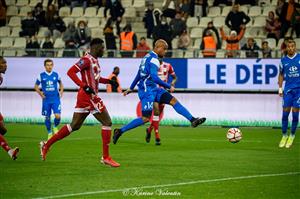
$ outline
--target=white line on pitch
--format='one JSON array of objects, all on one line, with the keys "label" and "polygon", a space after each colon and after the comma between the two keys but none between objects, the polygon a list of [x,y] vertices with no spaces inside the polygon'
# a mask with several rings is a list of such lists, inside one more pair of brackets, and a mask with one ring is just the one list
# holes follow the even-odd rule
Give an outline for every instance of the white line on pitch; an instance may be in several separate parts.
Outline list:
[{"label": "white line on pitch", "polygon": [[47,196],[43,197],[33,198],[34,199],[45,199],[62,198],[76,196],[91,195],[105,193],[110,193],[127,191],[133,189],[146,189],[157,188],[170,187],[186,185],[199,184],[215,182],[230,181],[237,180],[250,179],[254,178],[271,177],[282,176],[295,175],[299,175],[300,173],[300,172],[290,172],[286,173],[266,174],[243,176],[233,177],[221,178],[205,180],[201,180],[185,182],[170,184],[153,185],[137,187],[131,187],[119,189],[102,190],[96,191],[77,193],[65,194],[61,195]]}]

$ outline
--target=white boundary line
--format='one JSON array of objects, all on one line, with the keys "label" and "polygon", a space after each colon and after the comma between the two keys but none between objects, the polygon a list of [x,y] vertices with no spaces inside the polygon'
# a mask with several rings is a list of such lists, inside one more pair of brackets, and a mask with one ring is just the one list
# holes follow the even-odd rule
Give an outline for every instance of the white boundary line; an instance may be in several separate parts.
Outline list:
[{"label": "white boundary line", "polygon": [[185,182],[170,184],[153,185],[137,187],[132,187],[119,189],[103,190],[87,192],[69,194],[65,194],[59,195],[49,196],[34,198],[32,199],[45,199],[62,198],[75,196],[94,195],[92,194],[110,193],[127,191],[133,189],[144,189],[157,188],[170,187],[188,185],[197,184],[201,184],[213,182],[218,182],[227,181],[238,180],[249,179],[267,177],[285,176],[292,175],[299,175],[300,173],[300,172],[288,172],[286,173],[266,174],[255,175],[245,176],[233,177],[221,178],[205,180],[199,180],[195,181]]}]

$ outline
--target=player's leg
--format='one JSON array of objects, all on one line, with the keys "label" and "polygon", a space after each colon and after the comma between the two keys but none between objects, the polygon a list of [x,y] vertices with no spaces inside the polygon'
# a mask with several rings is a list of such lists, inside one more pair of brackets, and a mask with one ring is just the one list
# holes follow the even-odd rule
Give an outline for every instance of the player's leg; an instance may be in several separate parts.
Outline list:
[{"label": "player's leg", "polygon": [[52,137],[51,124],[51,104],[44,99],[43,98],[42,107],[42,114],[45,118],[44,123],[45,124],[48,136],[48,140],[49,139]]},{"label": "player's leg", "polygon": [[191,122],[192,127],[196,127],[201,124],[205,122],[206,120],[206,118],[205,117],[201,118],[197,118],[193,117],[189,111],[174,97],[168,92],[166,91],[162,93],[160,97],[159,95],[157,100],[158,100],[160,104],[168,104],[172,106],[176,112],[184,117]]},{"label": "player's leg", "polygon": [[1,113],[0,114],[0,144],[3,149],[7,152],[10,157],[14,160],[17,158],[17,155],[19,151],[19,148],[17,147],[13,149],[11,149],[6,140],[4,137],[4,134],[6,134],[7,130],[5,127]]},{"label": "player's leg", "polygon": [[120,164],[116,162],[110,157],[109,152],[109,146],[111,139],[111,128],[112,124],[110,116],[106,108],[104,108],[102,112],[97,112],[94,114],[93,114],[96,119],[100,122],[101,122],[102,126],[101,134],[102,136],[102,152],[101,163],[114,167],[119,167],[120,165]]},{"label": "player's leg", "polygon": [[146,134],[145,139],[148,144],[150,142],[152,129],[157,130],[156,126],[157,127],[158,126],[157,121],[158,123],[159,113],[159,103],[155,102],[154,101],[153,105],[152,120],[150,125],[149,128],[146,128]]},{"label": "player's leg", "polygon": [[89,112],[85,112],[81,113],[75,112],[73,115],[72,121],[71,124],[64,125],[59,131],[50,138],[47,142],[43,142],[43,141],[40,143],[41,147],[41,155],[43,160],[45,160],[46,156],[47,153],[51,146],[56,142],[71,134],[71,132],[78,130],[82,125],[84,121],[89,114]]},{"label": "player's leg", "polygon": [[291,92],[287,92],[289,93],[284,93],[283,98],[283,104],[282,121],[282,137],[280,141],[279,146],[281,148],[285,146],[288,139],[288,135],[287,131],[288,127],[288,120],[292,105],[293,105],[293,94],[292,96]]},{"label": "player's leg", "polygon": [[139,117],[131,121],[131,122],[124,126],[120,129],[116,129],[114,130],[113,143],[116,144],[120,136],[126,132],[132,129],[142,125],[147,122],[149,122],[150,117],[152,113],[153,108],[154,96],[154,95],[150,94],[152,95],[147,95],[147,96],[141,99],[142,109],[142,117]]},{"label": "player's leg", "polygon": [[53,134],[57,133],[58,131],[58,125],[60,124],[61,118],[61,106],[60,101],[58,101],[54,103],[52,109],[53,107],[54,119]]},{"label": "player's leg", "polygon": [[[160,141],[159,130],[159,125],[160,117],[159,119],[160,111],[160,106],[158,102],[154,102],[153,111],[153,116],[151,124],[151,127],[152,125],[155,133],[155,137],[156,145],[161,145]],[[147,134],[146,137],[147,138]],[[145,140],[147,141],[147,139]]]}]

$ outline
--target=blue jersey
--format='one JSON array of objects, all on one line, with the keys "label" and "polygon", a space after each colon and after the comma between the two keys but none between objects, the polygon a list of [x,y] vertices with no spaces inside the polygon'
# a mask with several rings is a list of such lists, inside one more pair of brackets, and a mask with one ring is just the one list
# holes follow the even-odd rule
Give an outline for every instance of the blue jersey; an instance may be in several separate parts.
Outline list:
[{"label": "blue jersey", "polygon": [[139,93],[149,93],[154,92],[157,90],[158,86],[157,87],[158,84],[166,88],[170,88],[170,84],[167,83],[163,81],[159,78],[157,74],[160,66],[157,54],[155,52],[151,51],[142,59],[139,68],[138,72],[135,78],[130,87],[131,90],[133,90],[137,83]]},{"label": "blue jersey", "polygon": [[58,89],[58,83],[62,82],[58,74],[59,73],[53,72],[50,73],[46,72],[42,72],[39,76],[36,81],[36,85],[40,85],[41,84],[42,91],[46,97],[45,100],[54,101],[59,100],[60,98],[59,92]]},{"label": "blue jersey", "polygon": [[285,83],[284,91],[288,92],[289,90],[297,88],[300,88],[300,54],[296,53],[293,57],[285,56],[281,59],[280,69],[280,73],[282,73],[284,77]]}]

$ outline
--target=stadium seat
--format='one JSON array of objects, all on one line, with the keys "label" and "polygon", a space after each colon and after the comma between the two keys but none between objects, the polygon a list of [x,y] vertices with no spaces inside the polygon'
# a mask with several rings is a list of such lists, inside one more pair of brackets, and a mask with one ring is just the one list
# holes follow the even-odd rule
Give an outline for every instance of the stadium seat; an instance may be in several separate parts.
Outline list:
[{"label": "stadium seat", "polygon": [[254,18],[250,17],[250,21],[246,24],[246,28],[252,27],[253,25],[253,19]]},{"label": "stadium seat", "polygon": [[16,55],[16,51],[14,50],[4,50],[3,52],[3,56],[6,57],[15,57]]},{"label": "stadium seat", "polygon": [[63,38],[57,38],[54,43],[54,48],[64,48],[65,46],[65,42],[61,39]]},{"label": "stadium seat", "polygon": [[68,26],[69,23],[74,22],[74,19],[71,17],[64,17],[63,20],[66,26]]},{"label": "stadium seat", "polygon": [[194,28],[191,30],[190,37],[193,38],[201,38],[202,36],[202,32],[203,32],[202,28]]},{"label": "stadium seat", "polygon": [[257,37],[258,33],[258,28],[252,27],[248,27],[245,32],[245,33],[244,37],[248,38],[249,37]]},{"label": "stadium seat", "polygon": [[223,7],[221,16],[226,17],[232,9],[232,6],[227,6]]},{"label": "stadium seat", "polygon": [[122,0],[122,4],[124,8],[131,7],[132,5],[132,0]]},{"label": "stadium seat", "polygon": [[145,6],[145,1],[143,0],[134,0],[134,2],[132,6],[136,8],[144,8]]},{"label": "stadium seat", "polygon": [[59,9],[59,16],[62,17],[69,17],[71,12],[71,11],[70,7],[66,6],[62,7]]},{"label": "stadium seat", "polygon": [[146,38],[146,41],[150,48],[151,50],[153,47],[153,40],[150,38]]},{"label": "stadium seat", "polygon": [[21,18],[17,16],[12,16],[14,17],[11,17],[9,21],[8,26],[15,27],[20,27],[21,25]]},{"label": "stadium seat", "polygon": [[136,9],[133,7],[129,7],[127,8],[126,8],[125,12],[123,16],[123,17],[132,18],[136,17]]},{"label": "stadium seat", "polygon": [[275,11],[276,7],[274,6],[266,6],[268,7],[263,7],[263,11],[262,15],[264,16],[268,16],[268,14],[270,11],[274,11],[274,15],[275,13]]},{"label": "stadium seat", "polygon": [[266,17],[260,16],[254,18],[253,27],[264,27],[266,24]]},{"label": "stadium seat", "polygon": [[19,16],[24,17],[26,17],[28,12],[32,11],[32,8],[28,6],[24,6],[20,8]]},{"label": "stadium seat", "polygon": [[15,38],[15,39],[13,47],[18,48],[25,48],[26,46],[26,39],[23,37],[17,37],[19,38]]},{"label": "stadium seat", "polygon": [[213,21],[212,18],[208,17],[204,17],[200,18],[200,20],[199,27],[203,28],[207,27],[208,22]]},{"label": "stadium seat", "polygon": [[99,29],[100,23],[100,19],[97,17],[93,17],[95,18],[89,18],[88,20],[88,24],[87,24],[89,28],[93,28],[98,27]]},{"label": "stadium seat", "polygon": [[225,51],[223,50],[217,50],[216,54],[216,58],[225,58]]},{"label": "stadium seat", "polygon": [[190,51],[185,51],[184,58],[194,58],[194,51],[188,50]]},{"label": "stadium seat", "polygon": [[18,8],[15,6],[9,6],[7,9],[6,16],[14,16],[18,15]]},{"label": "stadium seat", "polygon": [[296,38],[294,39],[296,43],[296,48],[299,49],[300,47],[300,38]]},{"label": "stadium seat", "polygon": [[198,26],[198,18],[196,17],[189,17],[187,20],[186,24],[188,28],[198,27],[196,26]]},{"label": "stadium seat", "polygon": [[85,9],[84,17],[96,17],[97,13],[97,11],[96,7],[89,7]]},{"label": "stadium seat", "polygon": [[41,0],[30,0],[29,6],[31,7],[35,7],[37,3],[39,3],[43,1]]},{"label": "stadium seat", "polygon": [[9,37],[6,37],[1,39],[0,47],[3,48],[9,48],[13,46],[13,40],[14,42],[13,38]]},{"label": "stadium seat", "polygon": [[47,27],[41,27],[39,30],[37,37],[40,38],[44,38],[47,31],[48,32],[49,31]]},{"label": "stadium seat", "polygon": [[215,17],[213,20],[214,26],[218,28],[223,27],[221,26],[225,26],[225,22],[224,17],[220,16],[219,17]]},{"label": "stadium seat", "polygon": [[28,0],[17,0],[16,6],[20,7],[25,6],[29,5],[28,4]]},{"label": "stadium seat", "polygon": [[260,27],[256,28],[258,31],[257,36],[258,38],[262,38],[263,39],[267,37],[267,34],[264,27]]},{"label": "stadium seat", "polygon": [[220,7],[210,7],[207,15],[209,17],[216,17],[221,15],[221,11]]},{"label": "stadium seat", "polygon": [[248,16],[253,17],[260,16],[261,14],[261,7],[259,6],[253,6],[251,7],[250,7],[249,11]]},{"label": "stadium seat", "polygon": [[258,38],[254,38],[256,44],[261,48],[262,40],[263,39]]},{"label": "stadium seat", "polygon": [[[98,10],[97,15],[97,17],[104,17],[104,10],[105,8],[104,7],[100,7]],[[107,12],[108,14],[108,11]]]},{"label": "stadium seat", "polygon": [[16,0],[5,0],[7,6],[15,6],[16,4]]},{"label": "stadium seat", "polygon": [[101,37],[102,39],[103,35],[103,30],[99,28],[91,28],[91,34],[92,38]]},{"label": "stadium seat", "polygon": [[241,11],[245,13],[247,16],[248,14],[248,10],[249,10],[247,5],[243,5],[239,7],[239,11]]},{"label": "stadium seat", "polygon": [[70,16],[73,17],[79,17],[83,16],[83,8],[81,7],[74,7]]},{"label": "stadium seat", "polygon": [[277,6],[277,4],[278,0],[272,0],[271,3],[272,6]]},{"label": "stadium seat", "polygon": [[201,41],[202,43],[202,38],[199,38],[195,39],[193,46],[193,49],[200,49]]},{"label": "stadium seat", "polygon": [[6,26],[2,26],[4,27],[0,27],[0,37],[6,37],[10,35],[10,27]]},{"label": "stadium seat", "polygon": [[[284,38],[280,38],[275,49],[279,50],[280,48],[281,50],[281,46],[284,41]],[[299,48],[299,47],[298,46],[298,48]]]},{"label": "stadium seat", "polygon": [[21,56],[25,56],[28,54],[24,51],[26,50],[20,49],[18,51],[17,49],[16,56],[21,57]]},{"label": "stadium seat", "polygon": [[259,0],[258,3],[258,5],[263,7],[267,7],[271,5],[271,0]]},{"label": "stadium seat", "polygon": [[174,38],[172,41],[172,47],[173,49],[177,49],[178,47],[178,38]]},{"label": "stadium seat", "polygon": [[[276,39],[272,38],[266,38],[268,39],[264,39],[264,41],[267,41],[269,46],[271,49],[275,49],[276,47]],[[262,46],[261,43],[260,46]]]},{"label": "stadium seat", "polygon": [[10,37],[19,37],[19,34],[22,29],[20,28],[22,27],[13,27],[11,32]]}]

